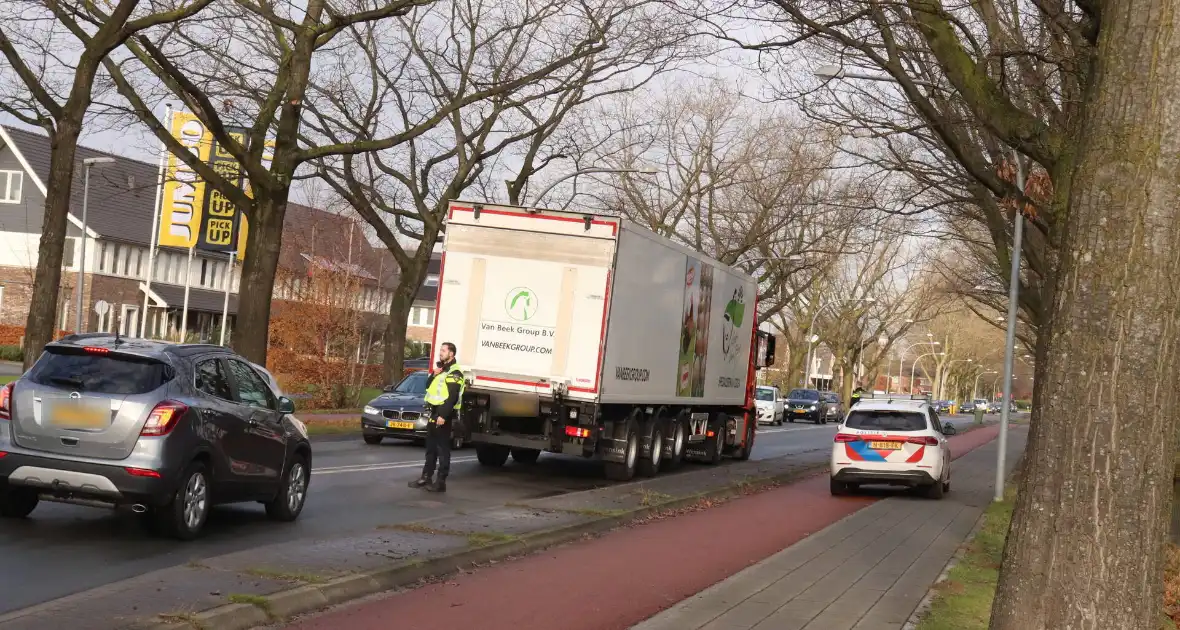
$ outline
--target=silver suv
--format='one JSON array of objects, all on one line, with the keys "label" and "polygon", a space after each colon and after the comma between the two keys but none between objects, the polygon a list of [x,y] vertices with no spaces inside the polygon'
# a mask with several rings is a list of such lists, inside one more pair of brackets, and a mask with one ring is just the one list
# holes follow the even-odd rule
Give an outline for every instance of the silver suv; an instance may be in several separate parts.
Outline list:
[{"label": "silver suv", "polygon": [[310,478],[312,454],[304,425],[292,418],[294,403],[276,392],[269,377],[243,358],[220,346],[175,344],[102,334],[73,335],[49,345],[27,374],[0,389],[0,517],[27,517],[42,500],[106,507],[126,506],[147,516],[165,532],[186,541],[199,535],[212,504],[254,501],[264,502],[268,515],[279,521],[294,521],[302,511]]}]

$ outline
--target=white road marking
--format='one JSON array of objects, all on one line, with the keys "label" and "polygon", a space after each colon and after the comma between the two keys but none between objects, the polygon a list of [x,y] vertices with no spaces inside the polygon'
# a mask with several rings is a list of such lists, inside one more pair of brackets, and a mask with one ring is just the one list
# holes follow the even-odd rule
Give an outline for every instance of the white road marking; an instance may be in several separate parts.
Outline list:
[{"label": "white road marking", "polygon": [[[341,466],[317,468],[312,471],[312,475],[319,475],[364,472],[379,471],[406,468],[417,468],[423,465],[423,461],[410,461],[408,462],[397,462],[387,463],[365,464]],[[460,457],[451,459],[452,464],[472,461],[476,461],[477,457]]]},{"label": "white road marking", "polygon": [[769,433],[787,432],[802,431],[822,429],[835,429],[837,425],[833,424],[827,425],[818,425],[794,427],[785,427],[764,429],[759,428],[757,432],[762,434]]}]

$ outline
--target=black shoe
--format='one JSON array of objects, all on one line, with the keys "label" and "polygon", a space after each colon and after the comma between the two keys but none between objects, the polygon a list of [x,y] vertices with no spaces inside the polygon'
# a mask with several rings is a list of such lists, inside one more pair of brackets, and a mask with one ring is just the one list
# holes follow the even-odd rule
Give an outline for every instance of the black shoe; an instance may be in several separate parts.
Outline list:
[{"label": "black shoe", "polygon": [[431,485],[431,481],[429,477],[422,477],[409,482],[408,486],[411,488],[418,489],[426,487]]},{"label": "black shoe", "polygon": [[438,480],[426,486],[426,490],[430,492],[439,493],[446,493],[446,483],[442,480]]}]

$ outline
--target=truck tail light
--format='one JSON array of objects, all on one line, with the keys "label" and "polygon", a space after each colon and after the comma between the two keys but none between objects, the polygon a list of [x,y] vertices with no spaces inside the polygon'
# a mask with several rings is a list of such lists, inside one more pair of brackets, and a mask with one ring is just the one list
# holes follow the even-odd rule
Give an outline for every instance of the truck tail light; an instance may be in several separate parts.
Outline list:
[{"label": "truck tail light", "polygon": [[858,435],[842,433],[837,433],[835,436],[834,442],[838,443],[842,443],[855,442],[861,441],[861,437]]},{"label": "truck tail light", "polygon": [[188,409],[186,405],[173,401],[165,401],[158,404],[150,413],[140,435],[152,437],[166,435],[175,427],[179,420]]},{"label": "truck tail light", "polygon": [[939,444],[939,440],[932,436],[923,436],[921,437],[911,437],[907,439],[907,443],[929,446],[936,446]]},{"label": "truck tail light", "polygon": [[590,429],[574,426],[566,426],[564,430],[566,436],[577,438],[586,438],[590,437],[591,433]]}]

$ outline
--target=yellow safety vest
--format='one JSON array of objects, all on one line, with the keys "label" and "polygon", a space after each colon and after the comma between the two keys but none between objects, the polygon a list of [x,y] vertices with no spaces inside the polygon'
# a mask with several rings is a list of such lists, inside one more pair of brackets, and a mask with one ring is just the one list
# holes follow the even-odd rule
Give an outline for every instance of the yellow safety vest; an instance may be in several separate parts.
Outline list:
[{"label": "yellow safety vest", "polygon": [[443,373],[436,376],[432,381],[425,394],[424,402],[432,406],[437,406],[445,403],[449,395],[447,384],[452,382],[459,385],[459,398],[454,407],[457,412],[460,408],[465,388],[465,380],[463,376],[461,367],[455,362]]}]

